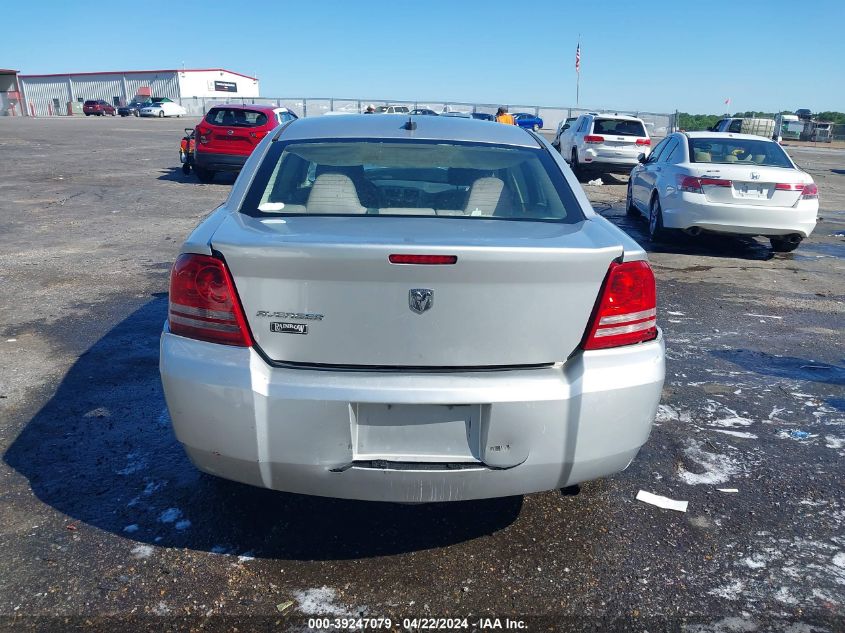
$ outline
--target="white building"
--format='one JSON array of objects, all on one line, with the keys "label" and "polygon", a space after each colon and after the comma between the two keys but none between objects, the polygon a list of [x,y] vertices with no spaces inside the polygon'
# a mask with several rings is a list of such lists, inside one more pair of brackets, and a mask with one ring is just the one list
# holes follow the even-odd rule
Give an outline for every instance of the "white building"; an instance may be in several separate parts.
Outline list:
[{"label": "white building", "polygon": [[212,69],[196,69],[69,73],[37,75],[18,74],[18,81],[26,112],[30,116],[66,115],[74,109],[68,104],[94,99],[102,99],[115,105],[122,105],[137,97],[166,97],[178,102],[192,111],[192,100],[241,98],[259,96],[259,79],[224,69]]}]

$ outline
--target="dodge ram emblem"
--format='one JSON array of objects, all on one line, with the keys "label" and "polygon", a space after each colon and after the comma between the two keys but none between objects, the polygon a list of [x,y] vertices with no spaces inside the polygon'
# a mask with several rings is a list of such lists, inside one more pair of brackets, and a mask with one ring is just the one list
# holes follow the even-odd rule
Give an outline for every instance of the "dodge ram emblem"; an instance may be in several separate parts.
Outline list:
[{"label": "dodge ram emblem", "polygon": [[411,289],[409,292],[409,306],[411,310],[419,314],[421,314],[431,308],[433,304],[433,290],[429,289]]}]

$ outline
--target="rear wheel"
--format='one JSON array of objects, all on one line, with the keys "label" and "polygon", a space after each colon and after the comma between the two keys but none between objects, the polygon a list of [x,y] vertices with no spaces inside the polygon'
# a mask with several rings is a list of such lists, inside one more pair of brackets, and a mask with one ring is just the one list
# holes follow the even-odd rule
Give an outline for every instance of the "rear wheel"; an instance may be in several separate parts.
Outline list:
[{"label": "rear wheel", "polygon": [[629,181],[627,189],[626,202],[626,215],[630,217],[639,217],[640,213],[638,209],[634,206],[633,202],[632,193],[632,183],[629,177]]},{"label": "rear wheel", "polygon": [[576,177],[576,178],[580,178],[582,170],[578,158],[577,149],[573,147],[570,163],[571,168]]},{"label": "rear wheel", "polygon": [[649,236],[652,242],[656,242],[664,240],[667,236],[663,223],[662,209],[657,195],[654,195],[650,204],[649,223],[648,227],[649,231]]},{"label": "rear wheel", "polygon": [[187,161],[181,164],[182,172],[182,173],[186,175],[190,174],[191,169],[191,165]]},{"label": "rear wheel", "polygon": [[194,170],[199,181],[203,183],[209,183],[213,181],[215,175],[214,171],[203,168],[197,167],[195,165]]},{"label": "rear wheel", "polygon": [[166,115],[165,114],[163,110],[160,110],[158,114],[159,119],[160,118],[162,118]]},{"label": "rear wheel", "polygon": [[770,238],[771,247],[774,252],[791,252],[798,248],[802,240],[800,239],[794,242],[789,240],[774,238]]}]

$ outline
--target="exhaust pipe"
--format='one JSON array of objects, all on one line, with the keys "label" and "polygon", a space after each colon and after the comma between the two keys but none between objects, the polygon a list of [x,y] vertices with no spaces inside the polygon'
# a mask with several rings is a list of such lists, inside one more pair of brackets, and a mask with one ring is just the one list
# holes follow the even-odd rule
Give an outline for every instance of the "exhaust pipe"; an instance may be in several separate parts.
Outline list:
[{"label": "exhaust pipe", "polygon": [[702,231],[703,230],[699,227],[696,226],[685,229],[685,233],[686,233],[691,236],[695,237],[700,235]]},{"label": "exhaust pipe", "polygon": [[797,244],[801,242],[803,238],[800,234],[791,234],[786,238],[789,243],[792,244]]}]

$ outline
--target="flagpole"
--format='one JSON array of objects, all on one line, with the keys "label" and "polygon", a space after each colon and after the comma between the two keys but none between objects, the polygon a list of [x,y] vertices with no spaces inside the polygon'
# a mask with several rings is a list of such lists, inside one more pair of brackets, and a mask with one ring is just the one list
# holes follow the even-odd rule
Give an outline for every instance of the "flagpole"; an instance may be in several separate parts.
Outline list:
[{"label": "flagpole", "polygon": [[576,107],[580,107],[580,34],[579,32],[577,47],[577,51],[578,57],[576,66]]}]

